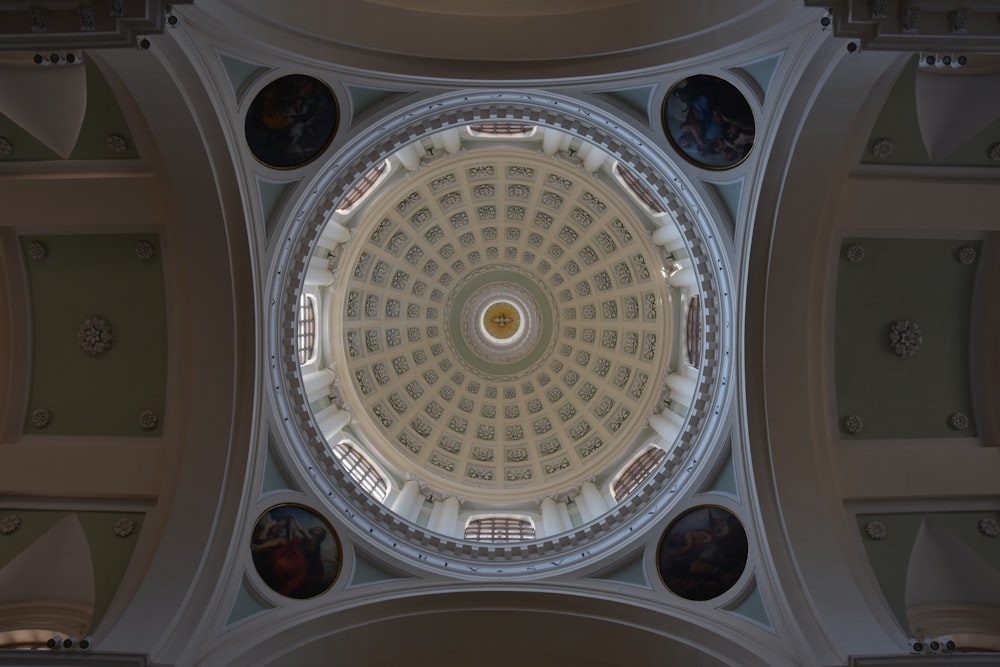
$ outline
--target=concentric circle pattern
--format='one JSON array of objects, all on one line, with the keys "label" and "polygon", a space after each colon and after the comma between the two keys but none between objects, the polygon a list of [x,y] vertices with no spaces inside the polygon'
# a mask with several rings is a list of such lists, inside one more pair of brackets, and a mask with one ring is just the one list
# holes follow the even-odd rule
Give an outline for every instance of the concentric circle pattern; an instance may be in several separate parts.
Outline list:
[{"label": "concentric circle pattern", "polygon": [[332,328],[339,338],[338,371],[346,380],[343,389],[363,435],[398,471],[423,469],[429,487],[456,494],[510,502],[564,491],[630,453],[660,397],[672,340],[664,262],[632,205],[608,178],[585,173],[572,162],[521,149],[489,148],[441,159],[393,184],[368,210],[340,259]]}]

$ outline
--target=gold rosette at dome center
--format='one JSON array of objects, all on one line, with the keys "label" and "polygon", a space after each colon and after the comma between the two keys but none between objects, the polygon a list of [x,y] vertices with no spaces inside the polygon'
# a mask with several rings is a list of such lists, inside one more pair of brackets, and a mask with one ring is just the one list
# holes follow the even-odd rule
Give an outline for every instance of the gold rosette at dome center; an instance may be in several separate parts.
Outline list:
[{"label": "gold rosette at dome center", "polygon": [[511,304],[501,301],[489,306],[483,316],[483,324],[486,331],[491,337],[501,340],[509,339],[517,333],[521,323],[519,311]]}]

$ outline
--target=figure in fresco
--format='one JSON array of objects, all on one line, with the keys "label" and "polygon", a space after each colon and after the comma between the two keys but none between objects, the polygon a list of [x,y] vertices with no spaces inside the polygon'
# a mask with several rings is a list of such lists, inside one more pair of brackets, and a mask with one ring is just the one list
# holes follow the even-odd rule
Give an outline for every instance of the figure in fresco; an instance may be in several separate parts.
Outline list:
[{"label": "figure in fresco", "polygon": [[746,157],[754,143],[754,125],[752,113],[746,100],[733,85],[717,77],[705,75],[698,75],[681,81],[670,91],[665,102],[664,115],[665,128],[670,139],[679,150],[697,163],[710,168],[726,168],[734,166]]},{"label": "figure in fresco", "polygon": [[260,91],[251,105],[246,118],[246,134],[249,147],[256,157],[265,163],[276,168],[291,168],[304,164],[320,153],[332,139],[337,119],[336,103],[330,90],[318,80],[304,75],[289,75],[273,81]]},{"label": "figure in fresco", "polygon": [[744,570],[748,553],[748,545],[745,531],[735,516],[722,508],[700,508],[685,515],[670,528],[661,546],[659,558],[661,575],[669,589],[682,597],[693,600],[707,600],[722,594],[736,583]]},{"label": "figure in fresco", "polygon": [[265,513],[257,523],[252,537],[251,550],[254,563],[262,579],[277,592],[288,597],[303,599],[313,597],[325,591],[331,584],[339,566],[339,551],[334,547],[329,549],[328,530],[317,521],[307,529],[298,515],[308,512],[302,508],[284,507]]}]

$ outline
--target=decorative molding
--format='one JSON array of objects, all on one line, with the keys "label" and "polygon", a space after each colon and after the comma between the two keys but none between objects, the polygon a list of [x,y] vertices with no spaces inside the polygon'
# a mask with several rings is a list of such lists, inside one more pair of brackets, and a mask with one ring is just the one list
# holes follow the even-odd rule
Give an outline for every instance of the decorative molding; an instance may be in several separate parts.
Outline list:
[{"label": "decorative molding", "polygon": [[94,8],[92,6],[82,5],[79,8],[80,31],[92,32],[96,30],[96,16]]},{"label": "decorative molding", "polygon": [[147,410],[140,413],[139,418],[139,424],[142,429],[147,431],[155,429],[158,424],[158,415],[153,411]]},{"label": "decorative molding", "polygon": [[25,51],[125,47],[135,46],[139,36],[161,34],[166,24],[170,23],[166,10],[169,5],[191,4],[192,0],[118,0],[97,3],[69,2],[62,0],[32,0],[28,9],[23,8],[26,3],[0,3],[14,7],[0,7],[0,24],[4,25],[5,49]]},{"label": "decorative molding", "polygon": [[951,34],[956,35],[963,35],[968,34],[969,10],[965,8],[961,8],[953,11],[948,14],[949,21],[951,29]]},{"label": "decorative molding", "polygon": [[6,137],[0,136],[0,155],[11,155],[14,150],[14,146],[10,139]]},{"label": "decorative molding", "polygon": [[861,244],[853,243],[846,248],[846,258],[853,263],[859,263],[864,260],[865,250]]},{"label": "decorative molding", "polygon": [[0,535],[9,535],[18,530],[22,522],[18,516],[12,514],[6,515],[0,518]]},{"label": "decorative molding", "polygon": [[1000,523],[994,517],[988,517],[981,519],[978,523],[978,527],[981,533],[986,536],[992,538],[997,537],[1000,533]]},{"label": "decorative molding", "polygon": [[43,408],[39,408],[32,411],[31,416],[31,421],[33,426],[38,429],[43,429],[51,422],[51,414],[49,410]]},{"label": "decorative molding", "polygon": [[133,534],[135,529],[135,523],[133,520],[126,518],[121,518],[114,523],[113,527],[113,531],[116,536],[123,538],[125,538]]},{"label": "decorative molding", "polygon": [[861,49],[906,52],[956,52],[982,54],[1000,52],[1000,24],[995,10],[973,12],[969,11],[969,3],[956,0],[921,4],[907,0],[805,0],[805,6],[829,11],[833,32],[836,37],[860,41]]},{"label": "decorative molding", "polygon": [[48,28],[47,25],[46,9],[36,6],[31,6],[28,10],[28,14],[31,30],[34,33],[46,32]]},{"label": "decorative molding", "polygon": [[96,356],[103,354],[109,349],[113,338],[110,325],[103,319],[95,316],[87,319],[81,324],[77,334],[78,343],[83,350],[89,354]]},{"label": "decorative molding", "polygon": [[873,143],[871,151],[874,156],[879,159],[885,159],[890,156],[894,148],[894,140],[887,138],[880,138]]},{"label": "decorative molding", "polygon": [[965,265],[970,265],[974,263],[977,255],[976,250],[973,246],[966,245],[960,248],[957,254],[957,258],[959,262]]},{"label": "decorative molding", "polygon": [[863,429],[863,422],[860,416],[855,415],[851,415],[844,418],[843,425],[847,433],[854,434],[860,433]]},{"label": "decorative molding", "polygon": [[948,422],[950,427],[955,430],[963,430],[968,428],[970,424],[969,416],[961,412],[955,412],[949,416]]},{"label": "decorative molding", "polygon": [[868,538],[873,541],[881,541],[887,539],[887,528],[882,522],[872,520],[865,524],[864,529]]},{"label": "decorative molding", "polygon": [[899,320],[890,325],[889,336],[890,345],[897,356],[904,357],[914,356],[919,350],[922,343],[922,333],[920,328],[916,323],[909,320]]},{"label": "decorative molding", "polygon": [[113,133],[106,136],[106,144],[110,150],[116,153],[123,153],[127,151],[129,146],[128,139],[122,135],[117,133]]},{"label": "decorative molding", "polygon": [[144,240],[139,240],[135,246],[134,251],[137,258],[143,261],[147,261],[153,258],[155,252],[153,244]]},{"label": "decorative molding", "polygon": [[32,241],[28,247],[28,254],[29,258],[35,261],[39,261],[43,259],[47,256],[47,247],[43,242],[37,241]]}]

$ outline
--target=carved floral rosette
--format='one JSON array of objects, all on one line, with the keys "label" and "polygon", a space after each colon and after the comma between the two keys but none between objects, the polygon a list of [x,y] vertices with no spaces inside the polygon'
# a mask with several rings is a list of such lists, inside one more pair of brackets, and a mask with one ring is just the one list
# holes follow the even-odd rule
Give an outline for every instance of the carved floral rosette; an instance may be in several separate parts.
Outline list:
[{"label": "carved floral rosette", "polygon": [[0,136],[0,155],[9,155],[13,153],[14,147],[13,143],[11,142],[9,138]]},{"label": "carved floral rosette", "polygon": [[112,341],[112,334],[110,325],[103,319],[96,317],[90,317],[81,324],[77,334],[77,339],[80,346],[86,353],[96,356],[104,353],[109,349]]},{"label": "carved floral rosette", "polygon": [[134,251],[137,258],[143,261],[148,261],[154,256],[154,247],[149,241],[141,240],[136,243]]},{"label": "carved floral rosette", "polygon": [[961,412],[955,412],[949,416],[948,422],[950,427],[954,430],[963,430],[969,427],[970,423],[969,417],[965,414]]},{"label": "carved floral rosette", "polygon": [[863,421],[858,415],[850,415],[845,418],[843,424],[846,431],[851,434],[857,434],[861,432],[863,428]]},{"label": "carved floral rosette", "polygon": [[1000,535],[1000,523],[995,518],[989,517],[981,519],[978,523],[978,527],[981,533],[986,536],[992,538]]},{"label": "carved floral rosette", "polygon": [[970,265],[974,263],[976,259],[976,251],[974,247],[967,245],[960,248],[957,255],[957,258],[959,262],[965,265]]},{"label": "carved floral rosette", "polygon": [[887,528],[882,522],[872,520],[865,524],[864,529],[868,538],[874,541],[881,541],[887,538]]},{"label": "carved floral rosette", "polygon": [[894,142],[888,138],[882,138],[874,141],[872,148],[872,154],[879,159],[885,159],[889,157],[894,148]]},{"label": "carved floral rosette", "polygon": [[139,425],[144,430],[151,430],[155,429],[158,423],[158,415],[153,411],[147,410],[140,413],[139,418]]},{"label": "carved floral rosette", "polygon": [[106,144],[111,151],[118,153],[124,153],[128,148],[128,141],[122,134],[113,133],[106,136]]},{"label": "carved floral rosette", "polygon": [[994,161],[1000,161],[1000,141],[991,145],[988,150],[987,154],[990,159]]},{"label": "carved floral rosette", "polygon": [[47,256],[47,248],[44,243],[37,241],[32,241],[28,246],[28,257],[34,261],[39,261],[43,259]]},{"label": "carved floral rosette", "polygon": [[43,408],[39,408],[32,411],[31,416],[31,422],[34,427],[38,429],[43,429],[51,422],[51,414],[49,410]]},{"label": "carved floral rosette", "polygon": [[15,532],[20,526],[22,522],[18,516],[10,514],[12,515],[6,515],[0,519],[0,534],[5,535],[9,535]]},{"label": "carved floral rosette", "polygon": [[915,355],[919,350],[922,343],[922,333],[920,328],[916,323],[909,320],[899,320],[890,325],[889,338],[890,344],[895,354],[901,357],[906,357]]},{"label": "carved floral rosette", "polygon": [[131,519],[122,518],[115,522],[113,527],[113,531],[116,536],[124,538],[129,536],[134,532],[135,524]]},{"label": "carved floral rosette", "polygon": [[864,258],[865,254],[865,250],[863,246],[854,242],[846,248],[846,256],[849,261],[853,263],[860,263]]}]

